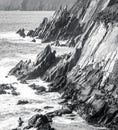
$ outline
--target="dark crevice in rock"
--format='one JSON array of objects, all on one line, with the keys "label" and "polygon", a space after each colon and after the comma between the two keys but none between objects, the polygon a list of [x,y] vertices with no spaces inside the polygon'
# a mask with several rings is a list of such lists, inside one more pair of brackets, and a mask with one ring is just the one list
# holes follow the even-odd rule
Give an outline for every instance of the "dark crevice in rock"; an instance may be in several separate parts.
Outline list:
[{"label": "dark crevice in rock", "polygon": [[107,5],[110,6],[114,5],[118,3],[118,0],[110,0],[109,4]]},{"label": "dark crevice in rock", "polygon": [[[45,18],[44,19],[40,25],[35,30],[31,30],[27,33],[27,37],[28,36],[35,38],[34,37],[42,39],[42,41],[43,43],[52,41],[61,40],[69,40],[74,41],[71,39],[74,39],[79,35],[83,33],[83,23],[82,26],[79,22],[80,19],[75,15],[76,14],[72,11],[76,9],[70,8],[72,9],[68,9],[67,6],[64,8],[60,7],[60,9],[56,11],[51,19]],[[24,34],[23,31],[19,30],[21,31],[16,32],[18,33],[22,36]],[[71,41],[71,46],[69,43],[69,46],[74,47],[76,43],[76,42],[77,41],[73,42],[73,46]],[[78,12],[78,8],[76,8],[77,13]],[[79,10],[82,8],[81,6]],[[82,13],[83,15],[83,10]]]},{"label": "dark crevice in rock", "polygon": [[[100,41],[97,45],[92,52],[91,56],[95,57],[95,54],[103,42],[109,32],[108,24],[114,21],[117,22],[117,5],[113,6],[107,6],[103,11],[102,9],[103,5],[100,4],[106,4],[105,1],[98,1],[96,7],[91,6],[91,1],[93,6],[94,0],[83,1],[79,0],[69,11],[66,6],[64,9],[60,8],[53,16],[52,21],[45,18],[39,27],[35,31],[31,31],[26,35],[33,37],[37,36],[39,38],[43,39],[43,42],[48,42],[56,40],[57,46],[59,40],[68,40],[68,46],[76,46],[75,51],[71,54],[67,54],[61,57],[55,57],[55,50],[53,53],[50,46],[47,46],[44,51],[40,52],[35,62],[28,61],[26,62],[21,61],[10,71],[9,75],[15,75],[19,80],[33,79],[39,77],[48,82],[50,82],[49,91],[52,92],[58,92],[62,93],[62,98],[64,99],[64,103],[70,108],[68,110],[59,112],[57,111],[49,116],[61,115],[64,113],[70,113],[74,110],[76,111],[85,119],[90,123],[95,124],[117,130],[118,126],[118,92],[117,85],[118,87],[117,76],[118,78],[117,65],[118,63],[116,62],[113,70],[104,81],[104,77],[106,73],[104,67],[107,65],[101,65],[101,61],[97,61],[96,63],[93,61],[89,63],[89,60],[85,65],[87,57],[89,59],[89,53],[86,58],[82,52],[87,49],[85,45],[92,39],[94,41],[91,37],[95,37],[96,32],[101,24],[104,26],[103,21],[105,25],[106,32],[101,34],[104,34],[100,37]],[[90,11],[90,18],[86,17],[87,20],[83,20],[87,12],[90,8],[94,9],[94,12]],[[79,64],[81,57],[84,58],[81,67]],[[78,6],[82,2],[83,6],[79,9]],[[108,64],[109,60],[105,63]],[[76,45],[77,40],[78,44]]]}]

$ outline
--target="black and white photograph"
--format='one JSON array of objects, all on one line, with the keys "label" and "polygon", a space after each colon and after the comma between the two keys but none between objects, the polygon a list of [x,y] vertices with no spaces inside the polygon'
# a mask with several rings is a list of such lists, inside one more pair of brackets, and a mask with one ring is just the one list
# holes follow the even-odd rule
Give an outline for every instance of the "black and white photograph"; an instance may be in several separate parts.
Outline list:
[{"label": "black and white photograph", "polygon": [[118,130],[118,0],[0,0],[0,130]]}]

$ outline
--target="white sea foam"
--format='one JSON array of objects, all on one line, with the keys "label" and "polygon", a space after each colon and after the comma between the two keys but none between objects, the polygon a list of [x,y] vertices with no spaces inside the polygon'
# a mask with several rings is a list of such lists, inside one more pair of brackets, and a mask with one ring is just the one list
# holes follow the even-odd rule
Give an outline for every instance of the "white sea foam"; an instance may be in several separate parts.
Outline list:
[{"label": "white sea foam", "polygon": [[[6,76],[11,68],[15,65],[22,59],[24,60],[29,59],[35,59],[36,55],[29,53],[31,54],[23,54],[22,52],[20,53],[15,54],[15,57],[9,57],[9,56],[1,59],[0,64],[0,84],[5,83],[10,83],[18,90],[15,90],[21,94],[19,96],[5,95],[0,95],[0,106],[2,106],[0,109],[0,121],[1,127],[0,125],[0,130],[9,130],[13,128],[17,127],[18,123],[18,118],[21,117],[24,121],[28,122],[26,121],[32,116],[37,113],[41,113],[43,114],[57,110],[62,108],[62,106],[57,102],[61,100],[60,97],[61,95],[58,93],[45,93],[38,95],[36,95],[35,90],[34,90],[27,86],[34,83],[37,85],[42,86],[44,86],[47,90],[48,88],[48,83],[45,82],[38,78],[34,80],[30,80],[29,79],[28,84],[22,84],[13,76],[6,78]],[[82,119],[83,118],[78,117],[78,118],[72,121],[71,119],[66,116],[62,116],[64,117],[58,117],[54,118],[54,124],[65,125],[71,125],[71,126],[79,124],[81,127],[77,127],[81,130],[86,126],[91,129]],[[1,35],[0,36],[0,40],[4,40],[12,43],[23,43],[23,47],[24,45],[24,43],[30,43],[31,39],[29,38],[25,38],[25,39],[20,37],[16,34],[11,32],[12,33],[4,33]],[[64,53],[68,53],[72,51],[72,49],[65,47],[55,47],[53,46],[52,48],[57,50],[57,55],[60,55]],[[19,100],[27,100],[29,103],[25,105],[17,105],[17,104]],[[47,45],[40,44],[40,47],[43,48]],[[49,109],[45,109],[46,105],[47,106],[51,107]],[[37,112],[38,108],[39,109],[43,110],[41,112]],[[60,40],[61,44],[65,44],[65,40],[64,42],[61,41]]]},{"label": "white sea foam", "polygon": [[14,33],[16,32],[0,32],[0,40],[5,40],[9,42],[16,43],[33,43],[33,44],[37,43],[41,43],[41,40],[40,39],[36,39],[36,42],[34,42],[36,43],[32,42],[33,38],[26,36],[28,37],[23,38],[19,36],[19,34]]},{"label": "white sea foam", "polygon": [[[48,112],[52,112],[52,111],[60,109],[61,107],[58,103],[57,101],[60,96],[58,93],[47,93],[40,95],[36,95],[35,92],[37,92],[33,90],[26,84],[22,84],[13,77],[8,77],[10,78],[6,78],[5,82],[5,84],[7,80],[7,82],[12,83],[16,82],[17,83],[12,85],[16,88],[18,93],[19,91],[20,95],[15,97],[11,95],[0,95],[0,106],[3,106],[0,109],[0,122],[2,123],[1,128],[1,130],[9,130],[9,128],[14,128],[17,124],[18,117],[22,117],[24,121],[26,118],[30,118],[33,114],[36,114],[35,109],[43,109],[42,114],[44,114]],[[25,100],[29,101],[29,103],[25,105],[17,105],[18,100]],[[45,109],[43,108],[47,106],[51,106],[54,108],[49,109]],[[47,84],[39,81],[40,86],[45,84],[45,87],[46,85]],[[37,84],[38,82],[38,81],[36,82]],[[4,78],[5,80],[5,77]]]},{"label": "white sea foam", "polygon": [[[28,84],[22,84],[13,76],[9,76],[7,79],[6,76],[13,65],[12,63],[13,59],[5,58],[1,60],[0,65],[0,84],[5,83],[10,83],[18,90],[15,90],[21,94],[19,96],[5,95],[0,95],[0,106],[2,106],[0,109],[0,123],[2,124],[0,129],[3,130],[9,130],[17,126],[18,125],[18,121],[17,121],[19,117],[22,117],[23,120],[29,119],[31,116],[37,113],[36,109],[42,109],[42,112],[40,113],[44,114],[48,112],[53,112],[51,111],[57,110],[61,108],[61,105],[59,105],[57,100],[60,98],[60,94],[56,93],[45,93],[40,95],[36,95],[35,92],[37,92],[29,87],[28,88]],[[40,79],[36,79],[28,82],[30,84],[34,83],[38,85],[46,87],[48,90],[48,84]],[[29,101],[29,103],[25,105],[17,105],[18,100],[25,100]],[[51,106],[53,108],[47,109],[45,109],[43,108],[47,106]],[[11,62],[11,65],[6,63]],[[16,62],[15,60],[14,62]]]}]

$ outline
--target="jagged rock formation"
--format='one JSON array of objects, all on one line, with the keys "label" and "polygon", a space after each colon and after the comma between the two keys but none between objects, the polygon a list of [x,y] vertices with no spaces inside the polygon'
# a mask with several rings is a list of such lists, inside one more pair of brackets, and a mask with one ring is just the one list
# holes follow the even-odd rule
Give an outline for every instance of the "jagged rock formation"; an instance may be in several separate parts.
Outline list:
[{"label": "jagged rock formation", "polygon": [[[113,1],[112,3],[108,1],[102,0],[94,1],[94,2],[90,0],[77,0],[77,2],[71,7],[73,8],[68,9],[67,6],[63,8],[61,6],[60,9],[56,11],[51,19],[45,18],[44,19],[40,25],[39,27],[34,30],[30,30],[27,35],[33,37],[39,38],[42,39],[42,42],[47,42],[61,40],[67,40],[67,46],[71,47],[75,47],[76,44],[79,40],[81,36],[88,28],[89,27],[91,27],[91,24],[94,24],[94,20],[98,19],[97,18],[102,20],[102,17],[105,17],[104,15],[108,15],[106,14],[110,15],[108,12],[111,10],[111,16],[109,16],[110,18],[114,12],[113,9],[114,8],[112,5],[111,9],[109,6],[113,4]],[[104,9],[106,8],[107,5],[110,8]],[[103,10],[105,9],[105,13]],[[113,18],[111,19],[115,19],[117,18]],[[109,4],[109,5],[107,4],[108,2]],[[114,9],[115,11],[117,10],[115,9]],[[102,13],[104,14],[103,16]],[[116,4],[116,1],[115,2]],[[107,18],[107,16],[106,17]]]},{"label": "jagged rock formation", "polygon": [[26,34],[25,36],[25,30],[23,29],[19,29],[16,33],[20,35],[21,37],[25,38]]},{"label": "jagged rock formation", "polygon": [[29,119],[28,123],[28,127],[31,128],[33,127],[38,129],[38,130],[42,129],[40,130],[46,129],[47,130],[51,130],[51,125],[50,127],[49,121],[47,117],[48,116],[42,115],[36,114],[38,115],[34,115],[31,119]]},{"label": "jagged rock formation", "polygon": [[65,56],[66,55],[59,57],[60,56],[56,57],[56,55],[55,57],[56,51],[53,51],[53,53],[49,44],[45,49],[44,51],[40,52],[37,56],[36,60],[33,62],[30,60],[22,61],[22,60],[10,71],[8,75],[15,75],[19,80],[23,80],[24,81],[30,79],[35,79],[35,78],[44,76],[44,73],[46,73],[46,71],[56,65],[61,59],[63,60]]},{"label": "jagged rock formation", "polygon": [[[67,55],[60,59],[51,66],[47,66],[45,72],[40,76],[45,80],[51,82],[50,91],[54,91],[63,92],[62,98],[64,98],[66,103],[70,105],[72,110],[76,110],[79,114],[89,122],[95,124],[108,127],[117,130],[118,126],[118,87],[117,89],[118,83],[117,79],[118,75],[117,71],[118,59],[118,44],[117,46],[118,38],[118,34],[117,17],[118,15],[117,10],[118,8],[117,1],[107,0],[89,0],[85,2],[80,0],[75,4],[71,10],[75,14],[78,19],[78,25],[82,27],[82,32],[77,35],[69,35],[69,38],[77,37],[73,39],[77,39],[76,44],[75,50],[73,54]],[[48,25],[47,19],[45,19],[42,25],[43,29]],[[63,17],[63,12],[68,12],[66,8],[65,11],[61,11],[60,19],[64,18]],[[49,37],[46,35],[48,39],[54,40],[55,36]],[[38,66],[43,61],[40,59],[38,63],[36,62]],[[16,69],[12,74],[18,75]],[[82,7],[76,10],[79,5]],[[42,36],[44,35],[41,28]],[[55,16],[55,21],[58,19]],[[61,34],[59,38],[63,37],[64,38]],[[28,72],[26,76],[30,75]],[[42,70],[39,69],[38,73]],[[56,21],[54,25],[57,23]],[[49,30],[46,32],[50,32]],[[24,69],[20,69],[20,71]]]},{"label": "jagged rock formation", "polygon": [[33,116],[28,120],[28,122],[27,126],[24,127],[22,124],[25,122],[23,120],[22,122],[21,116],[19,119],[18,124],[19,122],[18,128],[12,129],[13,130],[25,130],[29,129],[44,130],[54,130],[54,128],[51,128],[50,122],[51,122],[49,118],[50,117],[48,117],[45,115],[37,114]]},{"label": "jagged rock formation", "polygon": [[[34,30],[30,30],[27,35],[27,36],[36,37],[42,39],[42,42],[47,42],[61,40],[69,40],[68,45],[68,46],[75,46],[74,43],[74,38],[78,38],[76,37],[82,33],[82,27],[79,23],[79,19],[77,17],[71,10],[72,9],[67,9],[67,5],[65,8],[60,7],[60,9],[55,12],[51,20],[48,20],[48,18],[44,18],[43,22],[40,25],[40,26],[33,31]],[[72,44],[73,42],[73,45]]]},{"label": "jagged rock formation", "polygon": [[31,79],[36,78],[43,75],[47,69],[51,67],[56,61],[57,63],[58,57],[56,60],[55,53],[57,52],[53,51],[53,53],[49,45],[45,48],[46,49],[38,54],[35,62],[31,62],[31,60],[23,62],[24,61],[20,61],[9,73],[9,75],[15,75],[18,79],[22,80],[21,79],[25,80],[23,79]]}]

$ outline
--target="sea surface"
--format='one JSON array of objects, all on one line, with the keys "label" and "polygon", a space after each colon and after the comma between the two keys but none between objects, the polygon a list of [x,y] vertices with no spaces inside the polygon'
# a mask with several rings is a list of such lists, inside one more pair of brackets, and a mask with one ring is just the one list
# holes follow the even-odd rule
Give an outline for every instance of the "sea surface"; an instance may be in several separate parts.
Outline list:
[{"label": "sea surface", "polygon": [[[53,14],[55,12],[48,12],[44,11],[40,12],[36,11],[29,11],[23,12],[25,11],[0,11],[0,84],[5,83],[12,83],[13,85],[17,90],[20,94],[19,96],[5,95],[0,95],[0,130],[11,130],[12,128],[16,128],[18,124],[18,118],[20,117],[25,121],[31,117],[33,115],[37,113],[36,110],[38,109],[42,109],[42,113],[44,113],[56,110],[62,107],[58,103],[58,101],[62,100],[60,98],[61,95],[57,93],[45,93],[41,95],[36,95],[34,90],[30,88],[25,84],[21,84],[16,78],[12,76],[7,78],[5,77],[8,73],[12,67],[13,67],[21,60],[25,60],[30,59],[35,60],[36,55],[42,50],[44,49],[44,47],[48,44],[43,44],[42,45],[41,40],[37,40],[37,42],[36,43],[32,43],[32,38],[28,37],[24,39],[15,33],[19,28],[25,28],[26,31],[33,29],[34,29],[39,26],[39,25],[45,16],[46,17],[50,18]],[[71,120],[69,116],[70,115],[65,115],[62,117],[55,117],[54,120],[53,126],[59,130],[100,130],[100,128],[97,128],[87,124],[81,117],[77,116],[75,116],[75,120]],[[52,48],[57,50],[57,55],[59,55],[63,53],[68,53],[72,51],[70,48],[66,48],[54,47]],[[38,79],[35,80],[27,82],[30,84],[34,83],[47,87],[48,84]],[[21,106],[16,105],[18,101],[19,100],[28,100],[30,104],[24,105],[19,105]],[[54,107],[49,109],[44,109],[45,105],[46,106]]]}]

